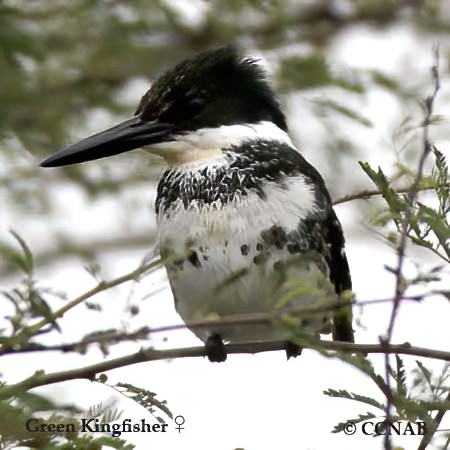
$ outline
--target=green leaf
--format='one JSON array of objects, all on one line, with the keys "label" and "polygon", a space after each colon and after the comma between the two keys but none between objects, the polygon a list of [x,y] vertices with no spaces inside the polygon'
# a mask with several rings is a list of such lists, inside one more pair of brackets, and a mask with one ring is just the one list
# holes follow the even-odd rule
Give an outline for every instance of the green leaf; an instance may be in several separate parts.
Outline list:
[{"label": "green leaf", "polygon": [[356,121],[361,124],[367,127],[373,127],[373,123],[368,119],[364,117],[356,111],[351,109],[348,107],[331,100],[320,100],[317,102],[322,105],[332,109],[349,118]]},{"label": "green leaf", "polygon": [[353,400],[367,404],[375,407],[385,412],[385,406],[376,400],[370,397],[354,393],[350,393],[346,390],[341,390],[337,391],[333,389],[329,389],[323,392],[324,394],[336,398],[343,398]]},{"label": "green leaf", "polygon": [[89,301],[85,301],[84,304],[87,309],[97,311],[102,311],[103,309],[101,305],[97,303]]},{"label": "green leaf", "polygon": [[13,230],[10,231],[19,243],[21,247],[24,254],[24,260],[26,264],[26,272],[30,274],[33,270],[34,266],[33,257],[32,253],[30,249],[23,238],[17,233]]},{"label": "green leaf", "polygon": [[63,411],[68,411],[74,413],[82,411],[74,405],[65,405],[56,403],[54,400],[42,395],[37,394],[32,392],[27,391],[25,392],[21,392],[15,395],[14,398],[16,402],[24,407],[28,410],[36,412],[37,411],[50,411],[54,410]]},{"label": "green leaf", "polygon": [[290,87],[294,87],[302,89],[331,84],[331,77],[324,56],[318,53],[313,55],[305,57],[300,57],[298,56],[286,58],[282,60],[279,74],[285,84],[287,83]]},{"label": "green leaf", "polygon": [[153,415],[160,421],[163,419],[155,415],[155,407],[159,409],[165,413],[169,418],[173,419],[173,415],[167,406],[166,401],[161,401],[157,399],[155,393],[132,385],[128,383],[118,383],[112,387],[127,397],[133,400],[142,406]]},{"label": "green leaf", "polygon": [[368,162],[359,161],[360,166],[369,177],[377,186],[386,202],[387,202],[390,210],[393,214],[395,219],[402,212],[406,209],[407,202],[405,201],[405,197],[400,196],[395,190],[395,189],[390,186],[390,182],[387,176],[383,172],[379,166],[377,173],[374,169],[373,170]]},{"label": "green leaf", "polygon": [[370,71],[370,73],[372,76],[374,82],[380,86],[397,94],[399,93],[400,89],[399,83],[393,78],[389,77],[385,74],[375,69]]},{"label": "green leaf", "polygon": [[103,402],[98,403],[89,407],[86,413],[87,418],[99,418],[102,422],[106,422],[108,423],[113,422],[117,420],[122,416],[123,412],[119,410],[114,406],[116,402],[115,401],[111,401],[104,404]]},{"label": "green leaf", "polygon": [[434,146],[433,147],[433,151],[435,158],[435,164],[437,172],[436,175],[438,178],[444,181],[448,180],[449,176],[449,172],[448,167],[445,156]]},{"label": "green leaf", "polygon": [[31,275],[34,269],[34,264],[33,257],[32,253],[30,249],[23,238],[17,233],[12,230],[10,232],[18,242],[21,248],[21,253],[9,245],[4,243],[0,243],[0,253],[4,255],[5,260],[10,261],[21,270],[28,275]]},{"label": "green leaf", "polygon": [[420,371],[423,375],[429,386],[431,386],[432,382],[432,372],[423,365],[423,363],[418,360],[416,360],[416,363]]},{"label": "green leaf", "polygon": [[393,376],[397,384],[397,393],[402,396],[406,396],[407,394],[406,377],[406,372],[404,366],[403,361],[398,354],[395,355],[396,361],[396,366],[397,370],[394,372],[393,370]]},{"label": "green leaf", "polygon": [[370,412],[365,413],[367,414],[359,414],[357,419],[350,419],[344,422],[341,422],[337,424],[331,432],[334,433],[338,433],[343,431],[348,423],[354,423],[354,424],[366,421],[373,418],[377,417],[376,415]]},{"label": "green leaf", "polygon": [[110,436],[102,436],[92,441],[92,445],[90,448],[94,449],[98,448],[100,450],[105,446],[113,448],[117,450],[131,450],[137,447],[132,444],[127,444],[125,440]]},{"label": "green leaf", "polygon": [[340,87],[346,90],[362,94],[365,90],[363,85],[359,82],[350,82],[343,78],[335,76],[330,69],[323,53],[317,52],[305,57],[295,56],[282,59],[279,74],[283,84],[289,86],[290,88],[303,89],[311,88],[319,86],[326,86],[331,85]]},{"label": "green leaf", "polygon": [[428,248],[433,248],[433,243],[424,239],[415,237],[416,236],[409,235],[409,238],[414,244]]},{"label": "green leaf", "polygon": [[97,262],[94,261],[89,263],[84,266],[85,270],[97,281],[101,281],[101,265]]},{"label": "green leaf", "polygon": [[426,223],[431,229],[436,236],[438,240],[441,245],[445,244],[450,238],[450,228],[445,220],[436,213],[436,212],[432,210],[418,216],[420,221]]}]

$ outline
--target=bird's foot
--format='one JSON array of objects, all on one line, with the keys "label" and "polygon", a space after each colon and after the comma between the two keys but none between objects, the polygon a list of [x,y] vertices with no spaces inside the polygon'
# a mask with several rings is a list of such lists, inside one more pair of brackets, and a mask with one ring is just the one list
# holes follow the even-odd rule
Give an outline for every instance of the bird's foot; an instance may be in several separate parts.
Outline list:
[{"label": "bird's foot", "polygon": [[210,336],[209,336],[205,343],[205,351],[208,358],[211,362],[224,362],[227,358],[227,356],[223,341],[219,334],[215,334]]},{"label": "bird's foot", "polygon": [[291,357],[295,357],[294,358],[298,356],[302,353],[303,348],[296,344],[290,341],[285,341],[284,346],[285,352],[286,350],[286,354],[288,361]]}]

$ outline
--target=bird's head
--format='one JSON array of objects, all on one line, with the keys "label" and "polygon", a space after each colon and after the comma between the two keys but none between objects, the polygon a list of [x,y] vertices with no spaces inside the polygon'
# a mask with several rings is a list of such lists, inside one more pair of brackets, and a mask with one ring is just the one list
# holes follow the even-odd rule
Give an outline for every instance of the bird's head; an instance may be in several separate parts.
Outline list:
[{"label": "bird's head", "polygon": [[102,158],[140,148],[162,156],[171,164],[180,164],[206,158],[219,153],[222,149],[239,143],[246,139],[269,136],[275,139],[279,136],[286,136],[286,121],[259,61],[243,55],[240,49],[233,45],[201,53],[180,63],[160,76],[142,98],[134,117],[111,128],[60,149],[45,160],[40,166],[47,167],[64,166]]}]

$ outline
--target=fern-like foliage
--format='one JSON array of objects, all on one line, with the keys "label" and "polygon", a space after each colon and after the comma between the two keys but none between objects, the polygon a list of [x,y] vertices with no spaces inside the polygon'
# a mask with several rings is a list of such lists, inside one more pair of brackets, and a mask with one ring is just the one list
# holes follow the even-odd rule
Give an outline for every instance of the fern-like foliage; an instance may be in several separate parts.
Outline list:
[{"label": "fern-like foliage", "polygon": [[15,231],[10,232],[18,244],[17,248],[0,241],[0,255],[10,264],[18,269],[23,274],[22,279],[18,285],[8,290],[1,291],[0,295],[12,304],[14,311],[12,315],[6,317],[9,321],[11,325],[10,337],[5,333],[0,334],[0,341],[7,349],[9,340],[12,338],[26,327],[32,319],[41,318],[49,319],[51,325],[43,330],[40,330],[40,334],[49,332],[54,329],[60,331],[59,326],[52,316],[53,312],[48,303],[46,297],[50,295],[64,298],[64,294],[56,292],[51,289],[40,286],[35,279],[35,269],[33,253],[25,240]]},{"label": "fern-like foliage", "polygon": [[396,354],[395,356],[396,362],[396,370],[391,368],[390,371],[391,376],[393,377],[396,383],[396,387],[398,395],[402,396],[406,396],[408,392],[407,393],[406,378],[406,372],[404,366],[403,360],[400,356]]},{"label": "fern-like foliage", "polygon": [[[390,369],[390,375],[395,382],[395,388],[391,388],[392,392],[392,404],[396,411],[390,420],[422,421],[430,425],[433,423],[432,412],[443,408],[448,409],[448,402],[445,398],[450,390],[448,383],[450,379],[450,363],[445,364],[439,376],[437,376],[420,361],[416,361],[417,367],[413,373],[415,377],[412,383],[412,387],[408,389],[408,379],[402,358],[395,354],[396,367]],[[385,413],[386,409],[385,404],[371,397],[350,392],[344,389],[327,389],[324,394],[331,397],[356,401],[375,407]],[[386,385],[381,376],[376,374],[369,360],[341,354],[340,358],[360,369],[369,376],[386,396]],[[335,433],[343,431],[345,425],[349,422],[357,423],[358,419],[350,419],[345,422],[341,422],[336,425],[333,431]],[[360,422],[365,420],[362,413]]]},{"label": "fern-like foliage", "polygon": [[450,387],[448,384],[450,380],[450,361],[444,364],[440,374],[435,375],[420,361],[416,360],[417,367],[413,372],[414,377],[412,389],[417,392],[417,395],[422,399],[429,399],[434,402],[438,402],[443,401],[445,397],[450,391]]},{"label": "fern-like foliage", "polygon": [[170,419],[173,419],[173,415],[167,406],[167,401],[161,401],[156,398],[156,393],[134,386],[128,383],[117,383],[114,388],[125,396],[131,399],[136,402],[143,407],[148,411],[161,423],[165,423],[165,420],[157,414],[157,410],[159,410],[166,414]]},{"label": "fern-like foliage", "polygon": [[90,406],[86,414],[86,419],[99,418],[101,423],[112,423],[120,419],[123,413],[122,411],[115,407],[116,401],[112,400],[106,403],[102,402]]},{"label": "fern-like foliage", "polygon": [[376,415],[370,412],[365,413],[367,414],[359,414],[357,419],[350,419],[344,422],[340,422],[336,425],[334,427],[332,431],[330,432],[335,433],[339,433],[343,431],[348,423],[353,423],[355,424],[367,421],[367,420],[372,419],[377,417]]},{"label": "fern-like foliage", "polygon": [[[450,227],[448,216],[450,209],[450,178],[448,165],[444,156],[437,148],[433,147],[434,166],[430,175],[423,177],[422,182],[419,188],[428,190],[436,200],[437,206],[429,206],[432,202],[427,205],[419,201],[412,205],[411,216],[406,231],[408,238],[415,244],[429,249],[446,262],[450,264]],[[359,162],[361,167],[378,188],[386,203],[387,209],[378,213],[373,222],[377,225],[386,226],[391,220],[395,225],[397,231],[402,232],[405,219],[405,214],[410,202],[407,193],[399,194],[393,185],[393,180],[401,179],[405,182],[411,184],[411,174],[407,167],[399,163],[397,167],[397,172],[390,179],[379,166],[377,172],[366,162]],[[395,242],[395,237],[388,233],[386,239]]]},{"label": "fern-like foliage", "polygon": [[351,393],[346,390],[339,390],[329,389],[322,392],[326,395],[335,398],[342,398],[346,399],[353,400],[364,403],[377,408],[384,412],[386,407],[381,403],[375,399],[367,396],[354,393]]},{"label": "fern-like foliage", "polygon": [[[0,402],[0,449],[25,448],[33,448],[58,450],[79,449],[100,449],[105,446],[119,450],[131,450],[136,447],[123,440],[101,432],[91,433],[81,433],[81,418],[99,418],[102,423],[111,423],[119,419],[122,413],[114,407],[114,401],[107,404],[101,403],[90,407],[88,411],[83,411],[71,405],[59,405],[51,400],[36,394],[25,392],[14,399]],[[71,430],[60,432],[51,432],[39,433],[28,431],[25,425],[30,418],[39,419],[40,423],[59,424],[75,427],[75,431]]]}]

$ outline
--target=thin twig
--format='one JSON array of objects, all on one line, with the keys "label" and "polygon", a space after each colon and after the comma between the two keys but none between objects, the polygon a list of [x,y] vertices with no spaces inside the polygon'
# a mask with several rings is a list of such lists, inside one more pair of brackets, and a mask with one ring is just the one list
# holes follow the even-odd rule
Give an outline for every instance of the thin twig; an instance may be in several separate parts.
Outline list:
[{"label": "thin twig", "polygon": [[[333,206],[344,203],[356,200],[366,200],[370,198],[383,195],[380,190],[375,189],[373,190],[365,190],[354,194],[350,194],[343,197],[337,199],[333,201]],[[416,186],[416,192],[428,190],[433,190],[437,188],[444,187],[450,187],[450,183],[446,183],[448,184],[436,185]],[[396,193],[406,193],[410,194],[414,188],[414,184],[412,186],[394,189]]]},{"label": "thin twig", "polygon": [[[29,342],[13,348],[5,348],[2,354],[20,353],[44,351],[80,352],[80,348],[84,350],[89,344],[112,344],[127,341],[134,341],[148,338],[149,335],[163,332],[176,331],[176,330],[227,327],[231,325],[250,326],[259,323],[270,323],[288,313],[293,315],[297,318],[306,318],[331,312],[348,305],[357,306],[369,306],[375,304],[385,303],[394,301],[390,298],[388,299],[375,299],[336,304],[313,305],[308,307],[302,306],[298,306],[278,312],[259,313],[232,315],[216,320],[196,321],[186,322],[181,324],[167,325],[155,328],[143,327],[133,332],[119,332],[115,330],[100,331],[86,336],[81,340],[77,342],[48,346],[34,342]],[[407,301],[420,302],[427,297],[437,294],[438,292],[433,291],[419,295],[404,297],[400,300]]]},{"label": "thin twig", "polygon": [[[83,260],[92,260],[97,255],[102,253],[134,248],[139,249],[145,248],[156,239],[156,234],[150,229],[143,230],[145,231],[121,236],[111,237],[107,235],[95,239],[83,238],[82,242],[65,235],[60,235],[56,236],[56,240],[49,249],[37,252],[33,252],[33,256],[35,267],[42,267],[51,265],[58,261],[63,257],[68,256],[76,256]],[[8,260],[0,260],[0,270],[3,277],[8,277],[18,272],[19,268]]]},{"label": "thin twig", "polygon": [[99,293],[129,281],[137,280],[145,272],[161,265],[161,261],[158,259],[145,264],[130,272],[109,282],[102,281],[97,284],[97,286],[64,305],[63,307],[44,318],[37,323],[24,328],[16,335],[9,339],[0,346],[0,355],[6,352],[5,351],[14,347],[27,340],[38,333],[42,328],[60,318],[69,310],[88,299]]},{"label": "thin twig", "polygon": [[[434,63],[431,70],[434,84],[434,89],[431,95],[425,99],[425,117],[422,125],[423,129],[423,149],[418,166],[417,174],[411,189],[408,194],[408,201],[402,226],[401,235],[399,246],[397,251],[398,255],[398,262],[396,272],[396,282],[395,293],[391,315],[387,331],[386,336],[380,338],[381,343],[388,351],[390,346],[395,322],[398,312],[400,302],[405,290],[405,282],[402,274],[407,239],[408,229],[411,219],[414,205],[416,201],[420,183],[422,179],[425,162],[432,148],[429,138],[429,126],[431,122],[434,101],[440,88],[439,67],[439,46],[434,46]],[[392,390],[390,386],[390,374],[391,370],[389,352],[385,352],[385,379],[389,392],[386,408],[386,420],[389,424],[391,420],[392,394]],[[392,450],[391,439],[389,433],[386,433],[384,442],[385,450]]]},{"label": "thin twig", "polygon": [[[19,353],[45,351],[79,352],[90,344],[112,344],[127,341],[135,341],[141,339],[145,339],[151,334],[186,329],[192,329],[227,327],[234,325],[246,326],[261,323],[271,323],[278,319],[282,320],[285,315],[289,314],[297,318],[304,319],[326,314],[347,306],[368,306],[381,303],[392,302],[392,298],[387,299],[376,299],[359,301],[343,300],[338,304],[334,302],[315,305],[301,305],[273,312],[231,315],[215,320],[207,320],[186,322],[181,324],[169,325],[153,328],[144,327],[130,333],[111,330],[99,331],[86,336],[78,342],[48,346],[33,342],[25,343],[14,347],[6,346],[0,351],[3,355],[14,353]],[[400,300],[419,302],[425,298],[435,294],[436,291],[419,295],[405,297]]]},{"label": "thin twig", "polygon": [[146,340],[152,331],[149,327],[145,326],[133,332],[120,332],[116,330],[109,330],[96,332],[86,336],[80,341],[49,346],[34,342],[30,342],[16,348],[5,349],[3,354],[35,352],[52,351],[60,351],[65,353],[70,352],[77,352],[81,353],[85,351],[89,345],[95,344],[104,345],[109,345],[128,341]]}]

